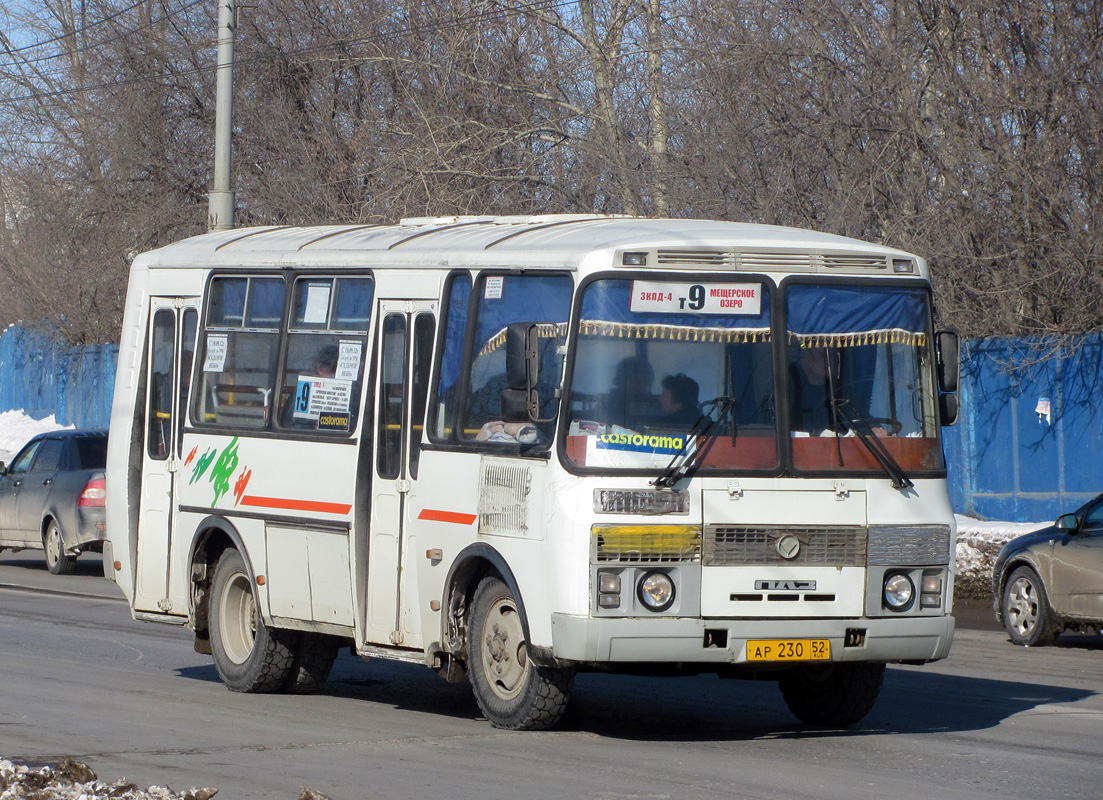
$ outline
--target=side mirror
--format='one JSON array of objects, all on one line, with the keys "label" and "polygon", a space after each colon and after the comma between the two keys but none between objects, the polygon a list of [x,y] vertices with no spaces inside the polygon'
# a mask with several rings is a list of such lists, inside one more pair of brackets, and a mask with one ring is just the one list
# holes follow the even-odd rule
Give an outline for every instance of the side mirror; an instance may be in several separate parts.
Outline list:
[{"label": "side mirror", "polygon": [[940,422],[942,426],[949,426],[954,424],[958,418],[959,408],[958,399],[956,394],[940,394],[938,399]]},{"label": "side mirror", "polygon": [[541,323],[514,323],[507,326],[506,341],[506,380],[509,388],[501,392],[502,421],[513,422],[544,421],[539,418],[541,403],[537,386],[541,365],[539,331]]},{"label": "side mirror", "polygon": [[535,388],[539,369],[539,355],[537,345],[537,326],[532,323],[513,323],[507,327],[506,350],[506,376],[509,390],[529,390]]},{"label": "side mirror", "polygon": [[4,461],[0,461],[0,477],[6,475],[7,471],[7,467]]},{"label": "side mirror", "polygon": [[1075,533],[1079,528],[1079,522],[1077,516],[1073,513],[1067,513],[1059,516],[1056,521],[1056,527],[1061,530]]},{"label": "side mirror", "polygon": [[956,331],[945,330],[936,332],[936,355],[939,387],[942,392],[953,394],[958,392],[960,368],[960,344],[959,337]]}]

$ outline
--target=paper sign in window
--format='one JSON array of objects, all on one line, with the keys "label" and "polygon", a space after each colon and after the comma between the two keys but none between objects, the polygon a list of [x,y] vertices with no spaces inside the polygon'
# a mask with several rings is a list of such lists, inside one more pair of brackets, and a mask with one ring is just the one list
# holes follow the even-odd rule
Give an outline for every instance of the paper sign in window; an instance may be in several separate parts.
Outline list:
[{"label": "paper sign in window", "polygon": [[203,372],[219,373],[224,372],[228,349],[228,334],[208,334],[206,351]]},{"label": "paper sign in window", "polygon": [[339,355],[334,377],[341,380],[354,381],[359,377],[362,353],[362,343],[357,341],[351,341],[341,340],[339,344]]},{"label": "paper sign in window", "polygon": [[327,321],[330,303],[331,285],[327,283],[307,283],[306,288],[306,296],[303,311],[303,323],[315,325],[325,325]]},{"label": "paper sign in window", "polygon": [[352,381],[324,378],[306,378],[300,377],[297,384],[294,411],[294,418],[317,420],[321,414],[336,413],[345,413],[350,410]]},{"label": "paper sign in window", "polygon": [[504,276],[492,276],[485,279],[484,299],[499,299],[503,297]]}]

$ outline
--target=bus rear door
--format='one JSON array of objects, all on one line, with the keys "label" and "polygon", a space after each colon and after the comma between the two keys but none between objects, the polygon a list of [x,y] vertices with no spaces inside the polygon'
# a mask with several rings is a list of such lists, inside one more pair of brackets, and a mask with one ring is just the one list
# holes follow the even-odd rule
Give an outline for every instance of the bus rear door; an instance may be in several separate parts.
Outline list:
[{"label": "bus rear door", "polygon": [[179,604],[176,608],[169,594],[176,472],[179,468],[183,426],[194,351],[198,316],[195,298],[152,297],[150,303],[150,327],[147,343],[145,397],[139,400],[145,404],[145,432],[143,449],[137,555],[137,578],[133,605],[136,610],[166,613],[186,613],[186,597],[178,598]]}]

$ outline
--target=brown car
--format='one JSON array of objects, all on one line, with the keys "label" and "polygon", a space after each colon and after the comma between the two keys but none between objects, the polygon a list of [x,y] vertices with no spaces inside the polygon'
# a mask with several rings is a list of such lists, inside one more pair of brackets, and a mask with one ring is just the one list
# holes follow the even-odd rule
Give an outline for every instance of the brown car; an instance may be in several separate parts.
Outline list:
[{"label": "brown car", "polygon": [[1059,516],[1053,525],[1017,538],[1005,544],[998,555],[993,574],[993,590],[996,614],[1014,643],[1026,646],[1044,645],[1051,642],[1064,630],[1103,632],[1103,495],[1099,495],[1074,512]]}]

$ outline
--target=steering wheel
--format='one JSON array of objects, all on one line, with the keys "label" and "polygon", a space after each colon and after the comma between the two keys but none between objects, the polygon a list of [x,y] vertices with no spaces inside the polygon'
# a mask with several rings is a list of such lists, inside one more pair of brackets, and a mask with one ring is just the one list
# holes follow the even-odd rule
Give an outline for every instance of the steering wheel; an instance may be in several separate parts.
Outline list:
[{"label": "steering wheel", "polygon": [[896,419],[880,417],[866,417],[865,420],[871,428],[879,427],[885,427],[889,434],[896,437],[902,429],[902,422]]}]

